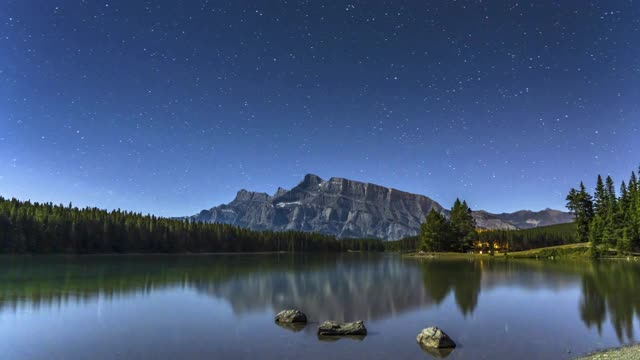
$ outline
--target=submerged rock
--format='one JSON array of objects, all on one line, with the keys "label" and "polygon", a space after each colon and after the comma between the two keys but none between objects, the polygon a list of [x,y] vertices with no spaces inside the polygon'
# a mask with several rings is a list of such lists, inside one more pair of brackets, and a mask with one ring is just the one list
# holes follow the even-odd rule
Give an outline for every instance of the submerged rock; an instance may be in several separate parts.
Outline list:
[{"label": "submerged rock", "polygon": [[455,342],[445,333],[437,327],[428,327],[430,328],[423,329],[421,333],[418,334],[417,338],[417,342],[422,346],[428,348],[442,349],[447,348],[455,348],[456,346]]},{"label": "submerged rock", "polygon": [[318,329],[318,336],[355,336],[353,335],[361,336],[366,335],[367,331],[364,325],[363,321],[358,321],[350,323],[340,323],[333,321],[324,321]]},{"label": "submerged rock", "polygon": [[298,310],[284,310],[277,314],[275,318],[275,322],[280,323],[307,323],[307,318],[305,314]]}]

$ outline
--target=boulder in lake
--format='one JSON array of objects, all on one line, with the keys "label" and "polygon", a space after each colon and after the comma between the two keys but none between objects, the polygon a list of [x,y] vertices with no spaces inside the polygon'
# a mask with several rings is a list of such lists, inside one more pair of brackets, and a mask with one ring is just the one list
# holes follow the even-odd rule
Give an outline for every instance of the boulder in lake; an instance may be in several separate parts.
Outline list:
[{"label": "boulder in lake", "polygon": [[280,323],[307,323],[307,318],[305,314],[298,310],[284,310],[277,314],[275,318],[275,322]]},{"label": "boulder in lake", "polygon": [[340,323],[333,321],[324,321],[318,329],[318,336],[362,336],[367,334],[367,331],[364,325],[363,321],[359,321],[348,323]]},{"label": "boulder in lake", "polygon": [[430,328],[423,329],[421,333],[418,334],[417,338],[417,342],[422,346],[428,348],[444,349],[445,348],[455,348],[456,344],[447,334],[437,327],[428,327]]}]

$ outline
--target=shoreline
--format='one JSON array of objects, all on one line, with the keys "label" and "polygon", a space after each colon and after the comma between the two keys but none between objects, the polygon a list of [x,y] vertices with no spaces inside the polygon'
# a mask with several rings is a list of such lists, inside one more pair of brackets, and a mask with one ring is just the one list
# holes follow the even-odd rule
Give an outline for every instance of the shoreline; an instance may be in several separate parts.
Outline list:
[{"label": "shoreline", "polygon": [[497,258],[506,259],[547,259],[551,260],[566,259],[599,260],[621,260],[636,261],[639,259],[638,254],[607,256],[600,257],[596,259],[592,258],[589,243],[578,243],[576,244],[562,245],[515,252],[489,254],[467,253],[445,252],[410,253],[402,255],[408,258],[414,258],[418,259],[425,258],[442,258],[493,259]]},{"label": "shoreline", "polygon": [[574,360],[585,360],[608,359],[621,359],[636,360],[640,360],[640,344],[632,344],[624,346],[597,351],[580,357],[574,358]]}]

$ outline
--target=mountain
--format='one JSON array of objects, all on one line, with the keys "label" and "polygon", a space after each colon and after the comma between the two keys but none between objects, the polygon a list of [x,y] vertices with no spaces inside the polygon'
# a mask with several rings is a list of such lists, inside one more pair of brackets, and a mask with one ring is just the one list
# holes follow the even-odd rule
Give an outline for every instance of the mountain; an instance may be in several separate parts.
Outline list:
[{"label": "mountain", "polygon": [[492,214],[483,210],[478,211],[473,211],[472,215],[476,223],[477,228],[483,229],[500,230],[515,230],[519,228],[513,224],[509,222],[499,218]]},{"label": "mountain", "polygon": [[[257,230],[285,231],[289,230],[310,231],[334,235],[345,238],[379,238],[389,240],[395,240],[418,234],[422,221],[432,208],[448,216],[448,211],[435,201],[425,196],[406,192],[373,184],[334,177],[326,181],[316,175],[308,174],[299,184],[290,190],[280,188],[272,195],[244,190],[240,190],[233,201],[202,211],[198,214],[187,218],[198,221],[224,223]],[[570,221],[571,217],[568,213],[552,210],[545,210],[539,213],[523,211],[511,214],[493,214],[483,211],[472,212],[479,228],[488,229],[515,229]]]},{"label": "mountain", "polygon": [[514,225],[519,229],[523,229],[571,222],[574,216],[570,213],[551,209],[546,209],[541,211],[535,212],[527,210],[523,210],[512,213],[493,214],[493,216],[504,221]]}]

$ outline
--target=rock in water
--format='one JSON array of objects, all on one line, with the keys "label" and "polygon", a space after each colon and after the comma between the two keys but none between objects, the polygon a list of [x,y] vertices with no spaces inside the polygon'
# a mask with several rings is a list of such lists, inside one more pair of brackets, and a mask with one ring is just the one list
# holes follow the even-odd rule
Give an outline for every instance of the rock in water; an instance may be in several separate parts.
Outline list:
[{"label": "rock in water", "polygon": [[367,331],[364,325],[363,321],[358,321],[350,323],[340,323],[333,321],[324,321],[318,329],[318,335],[323,336],[341,336],[366,335]]},{"label": "rock in water", "polygon": [[437,327],[430,327],[423,330],[417,337],[417,342],[423,346],[429,348],[436,348],[440,349],[445,348],[455,348],[456,345],[452,339],[445,333]]},{"label": "rock in water", "polygon": [[277,314],[275,318],[275,322],[282,323],[307,323],[307,318],[305,314],[297,310],[284,310]]}]

